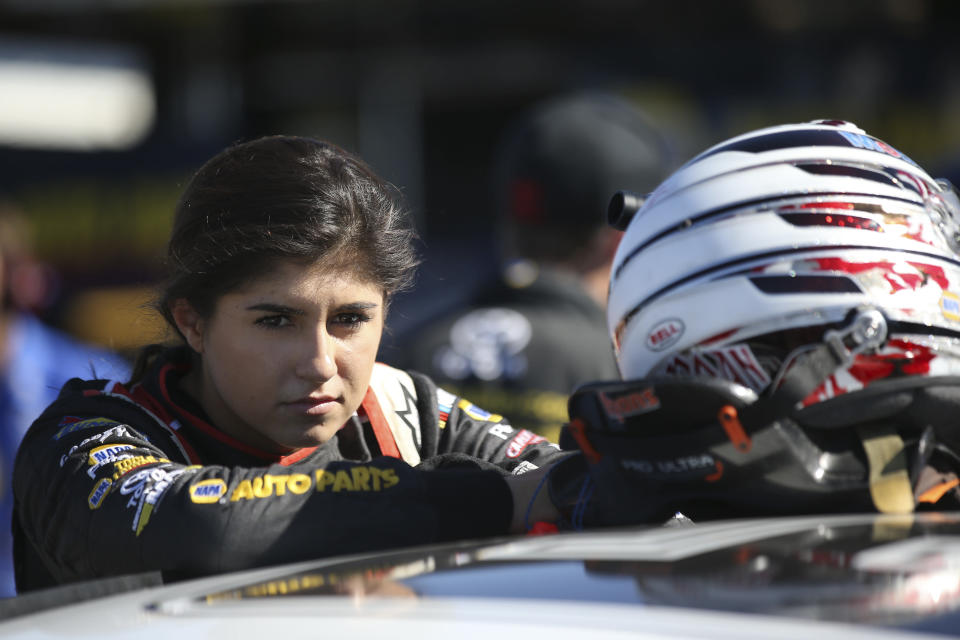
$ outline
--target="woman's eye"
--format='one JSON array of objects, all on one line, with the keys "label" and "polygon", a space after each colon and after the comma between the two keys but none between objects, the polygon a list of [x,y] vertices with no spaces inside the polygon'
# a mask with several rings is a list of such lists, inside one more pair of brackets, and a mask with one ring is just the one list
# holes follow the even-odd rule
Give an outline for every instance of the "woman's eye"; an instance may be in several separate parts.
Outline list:
[{"label": "woman's eye", "polygon": [[290,325],[292,323],[288,317],[281,315],[270,315],[256,320],[256,324],[270,328],[279,328]]},{"label": "woman's eye", "polygon": [[370,319],[370,317],[364,314],[356,313],[342,313],[337,315],[336,319],[336,323],[350,327],[357,327]]}]

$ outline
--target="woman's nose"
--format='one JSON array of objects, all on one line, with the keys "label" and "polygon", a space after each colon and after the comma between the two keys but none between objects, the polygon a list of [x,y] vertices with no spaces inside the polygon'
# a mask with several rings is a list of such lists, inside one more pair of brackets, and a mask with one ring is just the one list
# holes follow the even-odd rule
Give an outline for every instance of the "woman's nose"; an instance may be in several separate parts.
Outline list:
[{"label": "woman's nose", "polygon": [[306,379],[325,381],[335,376],[337,372],[335,357],[335,343],[332,337],[323,329],[319,329],[312,340],[308,340],[301,358],[297,374]]}]

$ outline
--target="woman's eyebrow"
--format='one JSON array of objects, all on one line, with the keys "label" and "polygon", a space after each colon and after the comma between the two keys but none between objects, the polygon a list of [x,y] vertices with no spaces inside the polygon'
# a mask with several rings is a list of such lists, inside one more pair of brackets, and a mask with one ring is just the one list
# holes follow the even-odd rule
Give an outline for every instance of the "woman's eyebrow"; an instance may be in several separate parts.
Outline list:
[{"label": "woman's eyebrow", "polygon": [[375,302],[354,302],[341,305],[338,308],[345,311],[361,311],[373,309],[379,306],[379,304]]},{"label": "woman's eyebrow", "polygon": [[[281,314],[296,315],[305,315],[306,311],[284,305],[269,303],[259,303],[246,307],[247,311],[258,311]],[[381,305],[377,302],[353,302],[341,305],[337,308],[342,311],[364,311],[374,309]]]},{"label": "woman's eyebrow", "polygon": [[287,306],[269,303],[259,303],[246,307],[246,310],[253,311],[261,311],[280,314],[295,315],[305,315],[305,311]]}]

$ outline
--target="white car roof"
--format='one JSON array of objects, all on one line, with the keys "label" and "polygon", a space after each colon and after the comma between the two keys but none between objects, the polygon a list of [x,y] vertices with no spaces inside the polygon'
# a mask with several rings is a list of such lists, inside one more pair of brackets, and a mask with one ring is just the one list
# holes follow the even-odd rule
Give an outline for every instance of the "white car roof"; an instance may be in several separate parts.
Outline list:
[{"label": "white car roof", "polygon": [[305,562],[150,587],[27,613],[37,601],[53,602],[58,592],[83,592],[83,585],[30,594],[0,604],[0,637],[9,639],[64,638],[140,638],[213,637],[240,640],[288,635],[361,638],[408,637],[427,638],[522,637],[533,635],[554,638],[819,638],[929,638],[929,633],[955,635],[960,627],[960,513],[938,513],[907,516],[851,515],[755,519],[511,538],[425,547]]}]

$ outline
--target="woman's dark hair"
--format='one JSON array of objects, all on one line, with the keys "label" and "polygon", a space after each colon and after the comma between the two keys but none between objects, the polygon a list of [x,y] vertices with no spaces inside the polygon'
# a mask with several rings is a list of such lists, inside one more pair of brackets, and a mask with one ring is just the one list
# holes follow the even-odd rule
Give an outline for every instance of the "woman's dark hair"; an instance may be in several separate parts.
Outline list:
[{"label": "woman's dark hair", "polygon": [[[279,260],[292,258],[325,263],[333,267],[348,266],[382,289],[387,303],[392,295],[410,285],[418,261],[413,244],[414,234],[396,189],[377,176],[362,160],[331,143],[296,136],[270,136],[231,146],[205,163],[188,183],[177,206],[167,250],[167,277],[156,302],[159,311],[175,331],[170,304],[179,299],[186,299],[202,318],[213,314],[218,299],[268,270]],[[146,349],[137,363],[145,365],[148,354]],[[141,366],[136,366],[133,379],[139,378]]]}]

